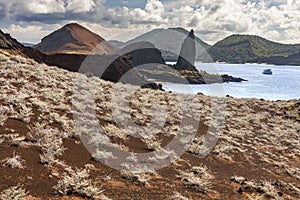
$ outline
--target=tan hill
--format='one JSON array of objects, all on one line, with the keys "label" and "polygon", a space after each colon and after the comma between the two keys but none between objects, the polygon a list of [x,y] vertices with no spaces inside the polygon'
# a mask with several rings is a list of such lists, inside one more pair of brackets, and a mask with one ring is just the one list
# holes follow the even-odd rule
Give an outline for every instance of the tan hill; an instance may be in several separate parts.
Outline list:
[{"label": "tan hill", "polygon": [[93,50],[95,54],[105,55],[109,55],[114,53],[118,49],[103,38],[80,25],[76,23],[72,23],[68,24],[60,29],[43,38],[41,42],[33,47],[45,53],[56,53],[79,54],[90,54]]}]

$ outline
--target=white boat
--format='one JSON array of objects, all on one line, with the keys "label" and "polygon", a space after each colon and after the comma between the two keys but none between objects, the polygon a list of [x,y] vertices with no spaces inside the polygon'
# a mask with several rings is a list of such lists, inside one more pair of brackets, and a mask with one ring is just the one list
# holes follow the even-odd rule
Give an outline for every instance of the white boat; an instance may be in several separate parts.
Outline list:
[{"label": "white boat", "polygon": [[218,64],[228,64],[226,62],[217,60],[215,63]]},{"label": "white boat", "polygon": [[272,75],[273,73],[271,69],[265,69],[263,72],[263,74],[268,75]]}]

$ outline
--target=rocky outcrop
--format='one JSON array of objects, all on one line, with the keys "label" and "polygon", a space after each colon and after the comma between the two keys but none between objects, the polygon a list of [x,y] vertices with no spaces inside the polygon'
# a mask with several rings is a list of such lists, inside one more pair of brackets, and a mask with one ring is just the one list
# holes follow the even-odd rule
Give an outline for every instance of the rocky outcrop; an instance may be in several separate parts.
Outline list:
[{"label": "rocky outcrop", "polygon": [[60,29],[43,38],[41,42],[33,47],[41,51],[41,52],[54,54],[55,53],[79,54],[90,54],[90,53],[102,55],[111,55],[118,49],[115,47],[100,36],[96,34],[76,23],[72,23],[68,24]]},{"label": "rocky outcrop", "polygon": [[164,60],[160,51],[152,44],[148,42],[137,42],[139,43],[135,43],[128,45],[119,51],[118,50],[118,55],[125,55],[130,57],[131,63],[133,67],[136,67],[152,63],[161,64],[165,64],[165,60]]},{"label": "rocky outcrop", "polygon": [[159,90],[164,91],[163,86],[162,88],[162,84],[158,84],[153,82],[152,83],[148,83],[141,86],[141,88],[147,88],[155,90]]},{"label": "rocky outcrop", "polygon": [[194,66],[195,62],[196,52],[196,47],[194,31],[192,29],[191,31],[185,40],[184,40],[177,63],[174,67],[179,70],[196,70]]},{"label": "rocky outcrop", "polygon": [[107,56],[92,55],[88,56],[84,61],[82,68],[80,70],[84,73],[90,73],[101,77],[102,79],[117,82],[129,83],[139,85],[149,84],[148,78],[139,70],[140,66],[142,67],[145,65],[150,63],[155,64],[165,64],[165,61],[163,59],[159,50],[155,48],[155,46],[149,43],[143,42],[129,45],[122,49],[117,51],[115,55],[105,55]]}]

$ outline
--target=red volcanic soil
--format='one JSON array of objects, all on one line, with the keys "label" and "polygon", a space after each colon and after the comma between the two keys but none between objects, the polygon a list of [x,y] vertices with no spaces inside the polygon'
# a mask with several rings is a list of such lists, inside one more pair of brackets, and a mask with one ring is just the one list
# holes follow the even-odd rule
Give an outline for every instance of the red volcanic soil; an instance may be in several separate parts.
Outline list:
[{"label": "red volcanic soil", "polygon": [[76,23],[72,23],[68,24],[60,29],[43,38],[41,42],[33,47],[45,53],[57,53],[80,54],[89,54],[94,50],[93,54],[108,55],[112,54],[118,49],[108,42],[105,41],[105,39],[80,25]]},{"label": "red volcanic soil", "polygon": [[[2,191],[18,184],[28,192],[27,199],[70,199],[92,199],[87,191],[81,192],[92,184],[100,185],[103,190],[102,199],[123,200],[169,200],[227,199],[300,199],[300,157],[299,144],[300,124],[294,117],[299,116],[298,111],[299,101],[280,101],[274,102],[256,99],[242,99],[226,98],[224,124],[218,124],[222,120],[221,111],[217,110],[217,116],[213,116],[213,104],[225,102],[221,99],[208,97],[200,94],[194,95],[181,95],[167,92],[142,89],[129,85],[118,85],[95,78],[89,79],[83,75],[39,64],[31,60],[12,56],[8,58],[0,53],[0,200]],[[148,146],[158,141],[158,146],[164,147],[176,134],[180,134],[177,130],[182,128],[183,132],[194,131],[190,124],[178,127],[183,114],[177,98],[188,100],[186,107],[190,112],[186,113],[189,122],[200,121],[196,136],[187,151],[171,164],[149,174],[144,180],[143,175],[128,174],[111,168],[97,161],[103,155],[108,155],[105,149],[98,148],[100,157],[96,158],[89,153],[76,133],[74,113],[79,112],[74,107],[94,110],[99,123],[110,141],[127,152],[133,152],[137,154],[153,152]],[[160,120],[163,115],[166,122],[157,135],[149,141],[133,137],[134,127],[120,128],[113,114],[112,94],[117,91],[118,98],[124,101],[129,93],[129,109],[119,110],[119,117],[129,113],[134,123],[147,127],[145,134],[150,130],[153,117]],[[81,181],[77,179],[65,196],[58,194],[62,188],[55,187],[62,179],[67,180],[65,184],[72,183],[68,174],[72,170],[80,175],[84,171],[87,163],[90,169],[88,177]],[[216,129],[223,129],[217,143],[205,158],[198,155],[207,148],[204,144],[211,139]],[[56,161],[49,165],[43,164],[40,155],[48,155],[51,149],[56,153],[56,150],[65,149],[61,154],[55,154]],[[84,122],[83,127],[85,132],[94,134],[94,129],[88,128],[92,119],[88,112],[79,116]],[[89,107],[90,100],[84,91],[75,93],[83,87],[95,90],[94,107]],[[7,164],[7,158],[13,158],[16,154],[21,160],[21,166],[14,168]],[[155,162],[166,156],[171,156],[173,152],[166,150],[162,155],[158,154],[151,158]],[[77,76],[81,77],[83,85],[76,85]],[[151,108],[164,108],[165,112],[158,112]],[[139,164],[139,162],[132,158],[132,162]],[[125,103],[117,101],[121,106]],[[133,88],[135,93],[131,94]]]}]

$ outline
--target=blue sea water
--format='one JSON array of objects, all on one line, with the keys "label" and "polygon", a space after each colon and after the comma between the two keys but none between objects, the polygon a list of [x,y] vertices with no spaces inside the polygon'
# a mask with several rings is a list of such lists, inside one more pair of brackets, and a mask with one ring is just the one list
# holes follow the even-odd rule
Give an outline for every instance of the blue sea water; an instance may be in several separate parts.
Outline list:
[{"label": "blue sea water", "polygon": [[[269,100],[281,100],[300,99],[300,66],[279,66],[263,64],[214,64],[196,63],[197,70],[204,70],[210,73],[227,74],[236,77],[240,77],[249,81],[238,83],[225,83],[221,84],[199,85],[192,85],[164,84],[164,89],[170,91],[181,93],[198,93],[200,92],[206,95],[215,96],[222,96],[229,95],[238,98],[261,98]],[[273,73],[272,75],[266,75],[262,74],[263,70],[268,68],[272,69]]]}]

